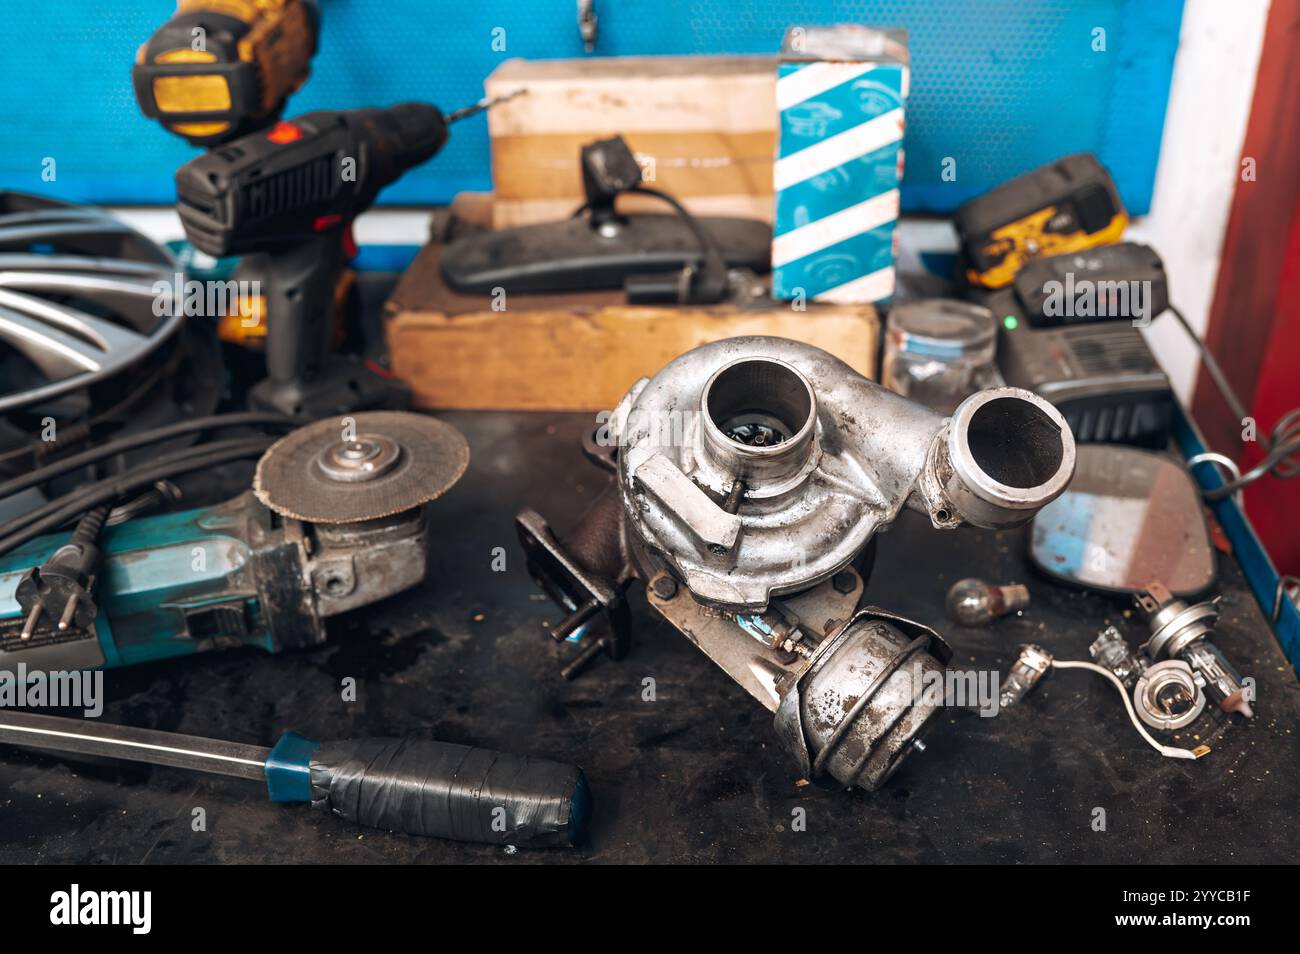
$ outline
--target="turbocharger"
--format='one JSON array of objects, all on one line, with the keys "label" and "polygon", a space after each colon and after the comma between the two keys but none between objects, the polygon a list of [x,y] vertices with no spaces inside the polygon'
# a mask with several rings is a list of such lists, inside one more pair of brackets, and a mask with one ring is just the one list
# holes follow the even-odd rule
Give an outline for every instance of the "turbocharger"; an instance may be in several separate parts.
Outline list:
[{"label": "turbocharger", "polygon": [[875,607],[859,607],[873,552],[872,538],[906,507],[925,512],[938,530],[968,524],[996,529],[1022,524],[1063,491],[1073,475],[1076,449],[1067,423],[1051,405],[1028,391],[1004,386],[971,395],[949,419],[883,388],[819,348],[777,337],[741,337],[703,345],[679,357],[652,378],[640,379],[583,443],[588,456],[614,474],[610,485],[569,533],[559,536],[531,509],[516,519],[531,574],[569,614],[550,633],[557,642],[577,637],[581,651],[562,671],[570,679],[600,653],[622,659],[629,645],[627,591],[635,580],[645,580],[650,604],[775,716],[776,733],[806,779],[828,776],[847,786],[877,789],[919,743],[938,706],[918,688],[944,671],[952,652],[933,630]]}]

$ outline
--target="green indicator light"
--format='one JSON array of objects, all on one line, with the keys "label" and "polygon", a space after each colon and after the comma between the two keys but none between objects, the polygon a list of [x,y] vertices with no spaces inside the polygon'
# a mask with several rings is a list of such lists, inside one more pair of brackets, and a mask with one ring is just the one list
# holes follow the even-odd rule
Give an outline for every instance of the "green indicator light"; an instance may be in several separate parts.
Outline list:
[{"label": "green indicator light", "polygon": [[1003,320],[1003,325],[1008,330],[1015,330],[1018,326],[1018,319],[1013,315],[1006,315]]}]

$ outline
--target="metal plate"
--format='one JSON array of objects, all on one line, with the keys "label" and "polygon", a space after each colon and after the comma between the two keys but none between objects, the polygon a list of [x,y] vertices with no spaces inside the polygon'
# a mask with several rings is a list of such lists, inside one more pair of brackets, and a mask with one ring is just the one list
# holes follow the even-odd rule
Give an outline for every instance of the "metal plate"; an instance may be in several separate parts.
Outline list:
[{"label": "metal plate", "polygon": [[[335,524],[377,519],[406,511],[435,499],[455,484],[468,466],[469,450],[463,435],[454,427],[430,417],[407,412],[379,411],[324,419],[290,433],[269,448],[259,461],[254,478],[253,492],[262,503],[279,514],[312,523]],[[396,462],[367,480],[344,480],[332,479],[321,465],[348,437],[364,443],[368,435],[394,441],[400,450]]]},{"label": "metal plate", "polygon": [[1065,493],[1038,513],[1032,525],[1031,559],[1045,573],[1074,584],[1113,593],[1136,593],[1153,580],[1162,581],[1173,594],[1187,597],[1204,591],[1215,579],[1215,567],[1200,496],[1185,469],[1165,456],[1119,445],[1079,444],[1075,477]]},{"label": "metal plate", "polygon": [[[807,668],[807,660],[799,659],[787,666],[779,663],[774,653],[741,628],[735,614],[700,604],[693,599],[683,585],[673,596],[666,599],[657,595],[652,587],[647,587],[646,594],[650,604],[744,689],[772,712],[780,702],[779,686],[784,687]],[[828,638],[852,617],[864,590],[862,578],[853,568],[845,568],[836,576],[853,583],[842,592],[829,580],[803,593],[781,600],[786,608],[820,639]]]}]

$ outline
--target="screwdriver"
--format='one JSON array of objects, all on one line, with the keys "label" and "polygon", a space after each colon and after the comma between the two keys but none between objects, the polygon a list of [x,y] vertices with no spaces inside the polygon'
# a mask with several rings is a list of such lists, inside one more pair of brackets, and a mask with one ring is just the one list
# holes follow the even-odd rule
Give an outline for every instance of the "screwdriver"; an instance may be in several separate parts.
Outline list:
[{"label": "screwdriver", "polygon": [[431,740],[379,738],[320,743],[291,731],[284,733],[273,748],[139,728],[8,710],[0,714],[0,742],[54,752],[110,757],[265,782],[272,802],[310,802],[312,807],[367,827],[463,841],[532,847],[571,846],[583,833],[592,803],[583,771],[573,765]]}]

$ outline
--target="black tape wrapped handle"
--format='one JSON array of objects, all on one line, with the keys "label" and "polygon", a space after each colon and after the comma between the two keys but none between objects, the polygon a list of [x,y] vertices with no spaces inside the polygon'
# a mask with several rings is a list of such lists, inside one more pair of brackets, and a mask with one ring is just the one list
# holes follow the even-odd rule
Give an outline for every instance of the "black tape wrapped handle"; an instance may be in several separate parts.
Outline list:
[{"label": "black tape wrapped handle", "polygon": [[456,744],[428,740],[376,739],[322,743],[310,762],[312,806],[365,826],[462,841],[537,847],[572,845],[582,833],[591,806],[585,775],[575,766]]}]

